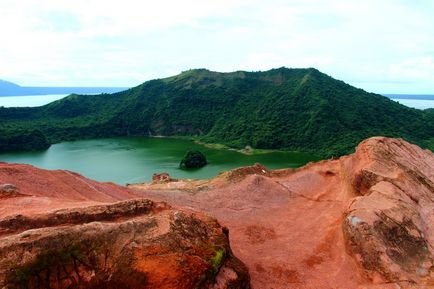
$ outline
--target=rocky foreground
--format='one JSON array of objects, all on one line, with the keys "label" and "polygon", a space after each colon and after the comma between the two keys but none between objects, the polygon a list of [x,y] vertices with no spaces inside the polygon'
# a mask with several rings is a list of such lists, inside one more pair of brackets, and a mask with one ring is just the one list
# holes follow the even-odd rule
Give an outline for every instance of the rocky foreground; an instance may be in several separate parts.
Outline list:
[{"label": "rocky foreground", "polygon": [[167,176],[159,180],[158,175],[153,183],[128,186],[138,190],[148,198],[166,201],[174,205],[193,208],[215,217],[230,230],[230,240],[234,254],[247,265],[251,276],[252,287],[256,289],[301,288],[317,289],[322,288],[434,288],[434,154],[399,139],[376,137],[362,142],[354,154],[337,159],[312,163],[302,168],[270,171],[260,165],[238,169],[224,173],[209,181],[170,180]]},{"label": "rocky foreground", "polygon": [[0,163],[0,288],[248,288],[261,289],[307,288],[312,289],[328,288],[361,289],[434,288],[434,154],[399,139],[376,137],[362,142],[354,154],[337,159],[312,163],[302,168],[270,171],[259,164],[226,172],[211,180],[173,180],[166,174],[155,175],[153,183],[130,185],[126,188],[111,184],[96,182],[67,171],[47,171],[24,165]]},{"label": "rocky foreground", "polygon": [[164,203],[141,199],[128,189],[113,184],[99,183],[67,171],[49,171],[37,169],[32,166],[0,163],[0,235],[0,288],[162,288],[167,289],[208,288],[213,289],[236,288],[250,288],[249,276],[246,268],[232,253],[229,244],[227,229],[220,226],[216,220],[203,214],[185,209],[175,209]]}]

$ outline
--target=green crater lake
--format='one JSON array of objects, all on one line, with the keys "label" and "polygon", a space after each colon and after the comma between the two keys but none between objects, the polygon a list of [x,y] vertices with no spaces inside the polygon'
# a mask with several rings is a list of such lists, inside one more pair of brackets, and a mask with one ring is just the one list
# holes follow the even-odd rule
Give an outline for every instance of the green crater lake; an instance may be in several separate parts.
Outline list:
[{"label": "green crater lake", "polygon": [[[238,167],[251,165],[258,162],[271,169],[294,167],[299,167],[311,161],[319,159],[306,153],[290,152],[271,152],[249,155],[230,150],[209,148],[184,139],[165,138],[121,137],[111,138],[86,140],[66,142],[55,144],[45,151],[4,153],[0,155],[0,161],[15,163],[24,163],[47,169],[63,169],[70,170],[99,181],[109,181],[121,184],[142,182],[151,180],[153,172],[168,172],[172,177],[201,179],[214,177],[220,172]],[[205,154],[209,164],[202,168],[193,170],[182,170],[177,167],[187,150],[198,150]]]}]

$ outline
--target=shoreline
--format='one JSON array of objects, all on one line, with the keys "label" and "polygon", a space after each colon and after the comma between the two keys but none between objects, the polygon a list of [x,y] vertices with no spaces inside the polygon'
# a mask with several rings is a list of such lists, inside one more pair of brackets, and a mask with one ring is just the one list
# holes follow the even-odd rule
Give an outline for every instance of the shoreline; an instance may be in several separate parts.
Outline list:
[{"label": "shoreline", "polygon": [[268,149],[260,149],[252,148],[251,146],[247,146],[243,149],[239,149],[233,148],[223,144],[217,143],[210,143],[198,140],[194,137],[182,136],[173,136],[155,135],[146,136],[144,137],[157,138],[164,138],[181,139],[191,141],[199,145],[203,146],[207,148],[222,150],[234,151],[246,155],[255,155],[273,153],[309,153],[307,152],[290,150]]}]

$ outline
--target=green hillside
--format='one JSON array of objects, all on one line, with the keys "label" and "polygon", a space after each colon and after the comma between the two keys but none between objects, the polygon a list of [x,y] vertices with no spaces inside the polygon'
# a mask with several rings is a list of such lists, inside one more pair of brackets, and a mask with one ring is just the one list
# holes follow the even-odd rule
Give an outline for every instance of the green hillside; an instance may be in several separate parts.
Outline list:
[{"label": "green hillside", "polygon": [[136,87],[119,93],[91,96],[73,95],[38,108],[0,108],[0,130],[11,131],[21,129],[42,131],[51,143],[67,140],[111,136],[140,135],[193,136],[205,142],[220,143],[239,149],[249,145],[255,148],[283,149],[313,152],[324,157],[349,153],[362,139],[376,135],[401,137],[425,147],[434,149],[434,110],[423,111],[406,107],[383,96],[366,92],[334,79],[314,69],[294,69],[280,68],[262,72],[247,72],[219,73],[202,69],[190,70],[169,78],[148,81]]}]

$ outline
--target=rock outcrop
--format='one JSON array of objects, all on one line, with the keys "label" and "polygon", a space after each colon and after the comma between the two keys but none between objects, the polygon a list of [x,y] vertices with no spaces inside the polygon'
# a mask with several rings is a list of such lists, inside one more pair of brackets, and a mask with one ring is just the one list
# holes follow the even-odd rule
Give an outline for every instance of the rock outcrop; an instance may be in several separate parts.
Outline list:
[{"label": "rock outcrop", "polygon": [[[252,287],[256,289],[319,288],[355,288],[359,289],[434,288],[434,154],[399,139],[375,137],[361,143],[354,154],[337,159],[311,163],[302,168],[270,171],[258,165],[228,172],[208,181],[180,180],[163,184],[140,184],[128,186],[143,196],[181,206],[187,206],[214,216],[231,231],[230,240],[234,253],[248,266],[252,280]],[[200,185],[200,190],[191,190],[196,185]]]},{"label": "rock outcrop", "polygon": [[349,251],[360,265],[364,275],[375,283],[390,282],[404,282],[434,287],[434,155],[417,147],[399,140],[383,139],[376,139],[362,143],[350,163],[354,171],[351,182],[356,197],[352,199],[343,221],[343,230]]},{"label": "rock outcrop", "polygon": [[204,214],[185,209],[173,208],[165,203],[140,199],[129,189],[112,184],[96,183],[77,174],[64,171],[46,171],[29,166],[1,163],[0,168],[0,183],[7,183],[15,175],[15,187],[26,195],[11,195],[7,198],[0,199],[0,288],[147,288],[179,289],[196,288],[225,289],[233,288],[244,289],[251,288],[247,269],[233,254],[229,245],[228,231],[214,219]]},{"label": "rock outcrop", "polygon": [[156,178],[153,183],[130,185],[126,188],[108,183],[98,183],[67,171],[46,171],[23,165],[0,164],[0,184],[7,184],[0,202],[0,288],[194,288],[249,288],[249,271],[253,289],[323,289],[342,288],[361,289],[434,288],[434,154],[400,139],[374,137],[361,143],[354,154],[335,159],[311,163],[299,169],[269,170],[259,164],[226,172],[210,180],[175,180],[166,175]]},{"label": "rock outcrop", "polygon": [[109,203],[128,199],[137,198],[137,195],[127,188],[111,183],[101,183],[84,177],[76,173],[64,170],[47,170],[39,169],[29,165],[19,164],[9,164],[0,162],[0,184],[13,184],[15,193],[1,193],[0,202],[0,219],[11,215],[25,213],[29,215],[65,208],[78,207],[100,204],[102,202]]},{"label": "rock outcrop", "polygon": [[7,198],[16,197],[21,195],[18,188],[15,185],[6,183],[4,184],[0,184],[0,199],[3,198]]},{"label": "rock outcrop", "polygon": [[152,177],[152,182],[153,184],[160,183],[164,183],[176,181],[176,179],[171,178],[169,174],[166,172],[162,172],[164,173],[154,173]]}]

